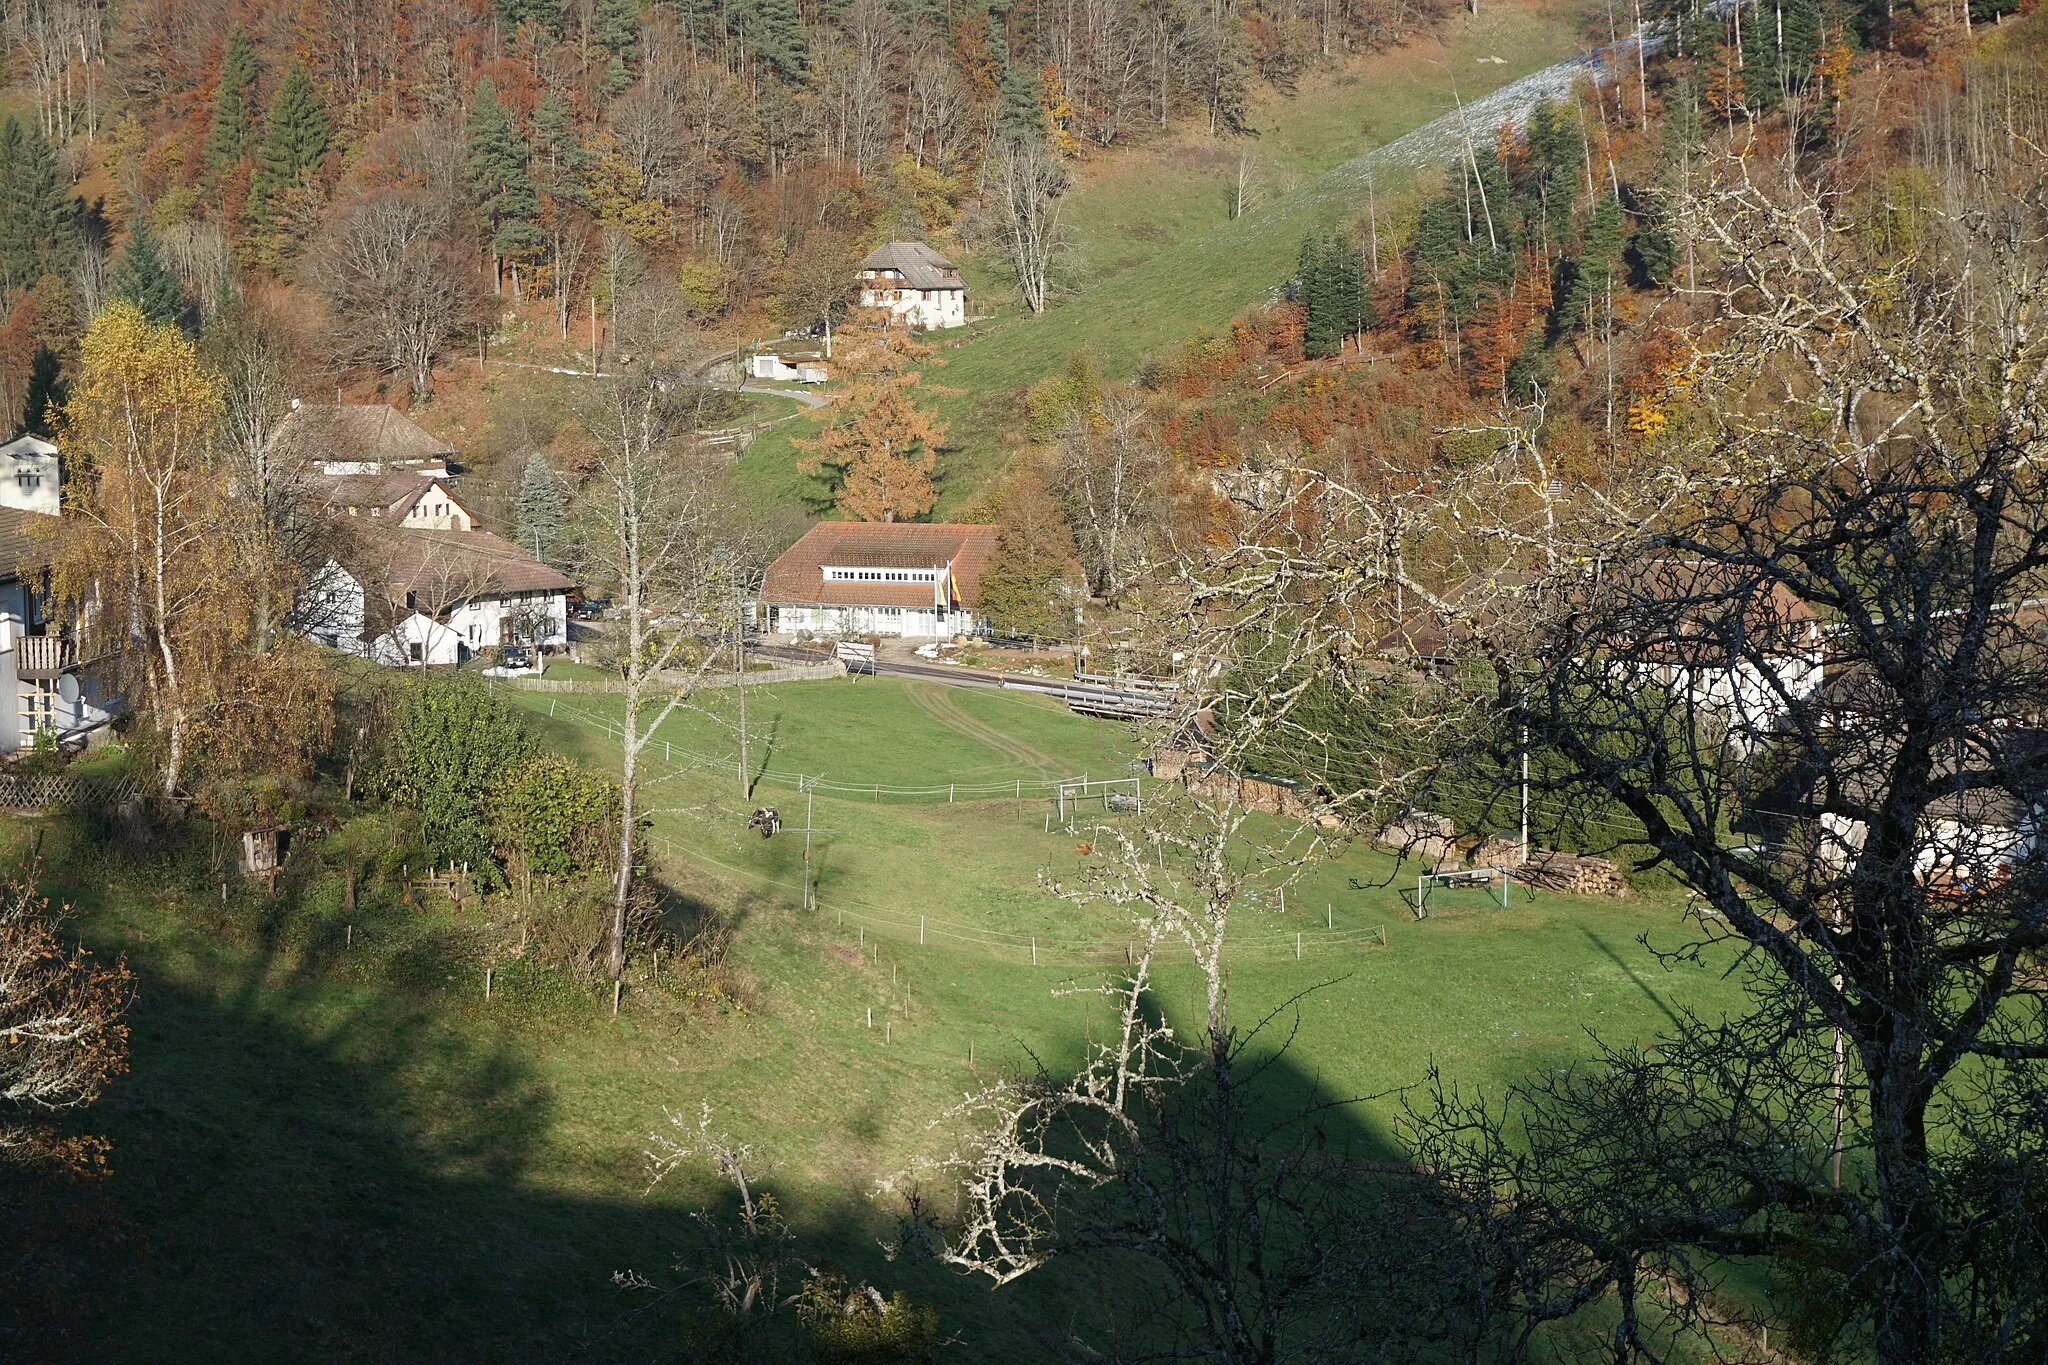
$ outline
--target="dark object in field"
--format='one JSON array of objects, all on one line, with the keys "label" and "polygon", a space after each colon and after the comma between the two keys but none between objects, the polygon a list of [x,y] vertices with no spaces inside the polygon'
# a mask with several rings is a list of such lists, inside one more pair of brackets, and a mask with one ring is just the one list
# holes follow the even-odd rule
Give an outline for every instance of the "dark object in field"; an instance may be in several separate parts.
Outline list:
[{"label": "dark object in field", "polygon": [[770,838],[781,829],[782,821],[778,810],[771,807],[758,807],[752,813],[747,823],[749,829],[758,829],[764,839]]}]

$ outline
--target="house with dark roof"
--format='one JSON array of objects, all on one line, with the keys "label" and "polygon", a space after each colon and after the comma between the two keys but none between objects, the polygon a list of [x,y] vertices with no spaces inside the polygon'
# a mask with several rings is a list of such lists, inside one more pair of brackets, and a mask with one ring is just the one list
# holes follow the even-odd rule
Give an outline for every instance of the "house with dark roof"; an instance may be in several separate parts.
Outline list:
[{"label": "house with dark roof", "polygon": [[956,265],[923,242],[891,241],[878,247],[859,263],[860,307],[885,308],[905,318],[913,328],[929,330],[964,325],[966,318],[966,288]]},{"label": "house with dark roof", "polygon": [[986,633],[986,621],[979,613],[981,580],[995,549],[998,529],[992,525],[899,523],[823,522],[813,527],[768,567],[761,596],[762,625],[775,634],[866,635],[938,638]]}]

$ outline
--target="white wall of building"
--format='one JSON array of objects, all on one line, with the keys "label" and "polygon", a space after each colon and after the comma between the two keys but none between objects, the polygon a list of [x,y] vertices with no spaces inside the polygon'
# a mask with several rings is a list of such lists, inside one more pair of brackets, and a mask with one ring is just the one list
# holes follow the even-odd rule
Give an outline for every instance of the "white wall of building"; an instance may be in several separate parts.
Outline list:
[{"label": "white wall of building", "polygon": [[[24,435],[0,447],[0,506],[53,516],[60,514],[60,471],[58,449],[54,444],[32,435]],[[0,566],[0,570],[9,570],[13,566]]]},{"label": "white wall of building", "polygon": [[928,330],[960,326],[966,323],[964,288],[936,289],[886,288],[879,285],[862,287],[859,305],[865,308],[884,308],[907,319],[914,328]]},{"label": "white wall of building", "polygon": [[560,647],[568,643],[568,612],[566,594],[558,591],[511,594],[480,598],[464,603],[449,613],[448,624],[472,651],[513,643]]},{"label": "white wall of building", "polygon": [[462,661],[463,641],[455,631],[421,613],[415,613],[400,621],[369,644],[366,653],[374,662],[387,667],[451,667]]},{"label": "white wall of building", "polygon": [[419,529],[470,531],[475,529],[473,518],[440,481],[436,479],[405,514],[402,524]]},{"label": "white wall of building", "polygon": [[940,611],[934,608],[899,608],[856,606],[778,606],[773,607],[773,628],[776,633],[793,634],[806,630],[816,634],[899,636],[905,638],[940,639],[985,633],[985,624],[975,613],[965,610]]}]

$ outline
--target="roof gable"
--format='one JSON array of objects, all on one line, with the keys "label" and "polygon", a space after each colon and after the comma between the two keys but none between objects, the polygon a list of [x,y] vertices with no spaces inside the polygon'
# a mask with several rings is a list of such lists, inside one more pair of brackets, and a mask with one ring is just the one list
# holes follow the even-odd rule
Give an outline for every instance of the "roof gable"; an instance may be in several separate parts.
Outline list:
[{"label": "roof gable", "polygon": [[824,568],[947,569],[954,597],[964,608],[978,606],[981,577],[994,551],[998,528],[979,524],[820,522],[773,562],[763,582],[764,602],[900,605],[930,605],[935,591],[926,585],[825,581]]}]

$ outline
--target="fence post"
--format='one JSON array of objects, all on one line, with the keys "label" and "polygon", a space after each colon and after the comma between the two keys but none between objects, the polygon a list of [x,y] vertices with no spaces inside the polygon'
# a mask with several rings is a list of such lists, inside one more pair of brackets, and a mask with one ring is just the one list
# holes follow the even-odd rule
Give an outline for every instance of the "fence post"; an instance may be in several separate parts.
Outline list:
[{"label": "fence post", "polygon": [[1036,944],[1034,935],[1031,940],[1031,954],[1032,964],[1034,967],[1038,965],[1038,958]]},{"label": "fence post", "polygon": [[556,700],[551,696],[549,714],[551,719],[555,717]]},{"label": "fence post", "polygon": [[1301,961],[1302,951],[1302,935],[1298,930],[1297,935],[1297,961]]},{"label": "fence post", "polygon": [[925,916],[921,915],[919,923],[920,936],[919,941],[920,946],[923,946],[925,942]]},{"label": "fence post", "polygon": [[955,784],[949,783],[949,804],[954,803],[955,797]]},{"label": "fence post", "polygon": [[485,994],[487,1002],[492,999],[493,972],[491,968],[487,967],[485,975]]}]

